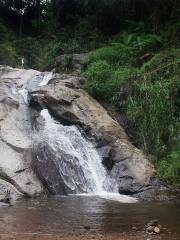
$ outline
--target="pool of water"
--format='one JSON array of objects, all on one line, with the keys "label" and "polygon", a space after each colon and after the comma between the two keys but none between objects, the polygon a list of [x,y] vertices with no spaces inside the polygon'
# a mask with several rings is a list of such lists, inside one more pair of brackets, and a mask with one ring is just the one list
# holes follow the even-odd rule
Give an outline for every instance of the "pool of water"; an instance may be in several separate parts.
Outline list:
[{"label": "pool of water", "polygon": [[178,239],[180,239],[180,205],[176,204],[152,203],[122,203],[101,198],[102,197],[88,196],[61,196],[57,197],[51,197],[47,199],[41,199],[21,200],[11,207],[0,207],[0,234],[7,234],[12,233],[16,234],[20,233],[29,234],[44,234],[49,233],[62,234],[81,233],[85,231],[84,226],[90,226],[90,231],[94,233],[112,233],[116,232],[118,233],[131,231],[133,226],[142,230],[146,222],[155,218],[159,219],[160,224],[169,231]]}]

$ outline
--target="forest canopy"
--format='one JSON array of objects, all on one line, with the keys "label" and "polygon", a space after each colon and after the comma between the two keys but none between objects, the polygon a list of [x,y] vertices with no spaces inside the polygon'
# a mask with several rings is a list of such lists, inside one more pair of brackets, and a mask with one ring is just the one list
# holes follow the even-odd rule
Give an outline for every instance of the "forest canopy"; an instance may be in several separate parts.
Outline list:
[{"label": "forest canopy", "polygon": [[56,20],[56,27],[60,29],[62,27],[66,25],[75,26],[84,18],[92,25],[107,34],[112,34],[116,33],[126,26],[126,20],[139,21],[149,21],[158,26],[170,20],[176,19],[179,14],[180,4],[179,0],[103,0],[7,0],[0,0],[0,17],[8,23],[8,24],[16,29],[19,27],[20,31],[27,32],[37,30],[45,30],[46,26],[48,23]]}]

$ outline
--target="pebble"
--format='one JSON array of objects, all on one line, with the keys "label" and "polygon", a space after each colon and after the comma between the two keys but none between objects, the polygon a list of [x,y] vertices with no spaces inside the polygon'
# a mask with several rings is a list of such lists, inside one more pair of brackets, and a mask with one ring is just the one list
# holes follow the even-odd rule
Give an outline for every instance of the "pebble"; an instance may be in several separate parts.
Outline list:
[{"label": "pebble", "polygon": [[154,226],[154,227],[158,225],[159,221],[156,219],[152,219],[154,220],[149,221],[146,226],[149,227],[150,226]]},{"label": "pebble", "polygon": [[150,233],[154,232],[154,226],[148,226],[146,230],[148,230],[146,231]]},{"label": "pebble", "polygon": [[87,230],[90,230],[92,228],[88,225],[87,225],[83,227],[85,228],[83,229]]},{"label": "pebble", "polygon": [[139,229],[136,227],[132,227],[133,232],[134,231],[137,231]]},{"label": "pebble", "polygon": [[161,232],[161,231],[159,227],[155,227],[154,230],[155,233],[158,234]]}]

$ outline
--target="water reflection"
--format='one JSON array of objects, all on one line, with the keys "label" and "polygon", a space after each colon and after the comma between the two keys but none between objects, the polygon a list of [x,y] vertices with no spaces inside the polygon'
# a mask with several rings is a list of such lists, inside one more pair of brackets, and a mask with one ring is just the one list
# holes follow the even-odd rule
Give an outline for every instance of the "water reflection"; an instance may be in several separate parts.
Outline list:
[{"label": "water reflection", "polygon": [[118,232],[130,231],[133,225],[141,229],[142,229],[145,223],[151,219],[158,218],[161,224],[175,234],[178,240],[180,237],[180,206],[172,204],[150,203],[141,203],[125,204],[113,201],[109,201],[98,197],[72,196],[68,196],[66,197],[52,197],[47,199],[19,201],[16,205],[8,208],[0,208],[0,233],[62,233],[60,234],[69,233],[83,233],[85,225],[91,225],[91,232],[101,232],[105,233]]}]

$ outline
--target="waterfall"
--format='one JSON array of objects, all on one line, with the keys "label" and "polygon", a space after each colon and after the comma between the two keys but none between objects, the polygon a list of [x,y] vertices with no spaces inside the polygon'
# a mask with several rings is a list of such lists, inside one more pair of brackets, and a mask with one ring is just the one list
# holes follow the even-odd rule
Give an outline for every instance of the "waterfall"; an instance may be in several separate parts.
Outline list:
[{"label": "waterfall", "polygon": [[[40,113],[40,116],[37,120],[37,127],[32,134],[35,156],[36,156],[35,167],[36,170],[41,179],[52,193],[59,194],[76,194],[97,195],[103,198],[124,202],[135,202],[136,199],[126,196],[118,194],[118,186],[115,179],[111,178],[102,163],[102,158],[92,143],[85,138],[76,126],[64,126],[53,118],[47,109],[43,109]],[[48,84],[48,83],[53,77],[53,72],[47,73],[39,73],[36,75],[20,89],[18,91],[23,101],[22,104],[23,108],[28,112],[29,111],[28,106],[30,98],[29,91]]]},{"label": "waterfall", "polygon": [[[35,92],[40,90],[41,86],[48,84],[55,75],[51,72],[42,73],[37,71],[7,68],[3,74],[0,92],[1,98],[5,110],[2,123],[1,136],[4,142],[7,142],[7,152],[2,147],[0,150],[6,161],[2,161],[6,166],[6,162],[16,164],[11,166],[12,170],[10,175],[14,176],[14,172],[23,170],[21,174],[24,174],[22,179],[18,174],[17,184],[21,186],[23,190],[34,194],[42,190],[39,182],[36,177],[38,177],[43,186],[52,194],[76,194],[97,195],[103,198],[125,202],[134,202],[136,199],[118,194],[118,188],[117,179],[113,179],[106,168],[102,165],[102,158],[93,144],[85,137],[83,132],[75,125],[69,126],[65,126],[58,121],[54,119],[48,109],[44,109],[39,112],[40,106],[33,108],[36,98],[30,108],[31,98],[30,92]],[[27,185],[26,176],[29,182],[35,185]],[[24,171],[25,168],[33,172]],[[26,168],[30,163],[32,167]]]},{"label": "waterfall", "polygon": [[[43,109],[40,114],[44,121],[44,125],[41,129],[36,136],[36,140],[35,143],[38,149],[37,153],[38,159],[41,163],[46,164],[49,160],[54,162],[61,180],[65,186],[66,193],[75,194],[91,194],[100,196],[107,199],[119,201],[124,202],[132,202],[137,201],[130,197],[124,196],[119,194],[117,185],[115,180],[110,178],[107,171],[104,167],[102,163],[102,159],[93,144],[84,138],[79,130],[76,126],[64,126],[52,118],[47,109]],[[50,154],[47,152],[47,147]],[[48,181],[50,179],[45,179]]]},{"label": "waterfall", "polygon": [[[74,193],[93,192],[113,191],[115,187],[113,185],[110,178],[109,179],[106,172],[101,162],[100,156],[91,143],[84,139],[80,132],[76,126],[64,126],[55,121],[50,115],[47,109],[41,110],[41,115],[45,121],[45,125],[43,130],[42,130],[40,139],[48,144],[57,153],[58,161],[60,156],[60,155],[67,154],[69,158],[66,163],[64,160],[56,163],[59,164],[59,173],[64,179],[65,183]],[[70,169],[68,168],[70,165]],[[69,174],[72,173],[72,175]]]},{"label": "waterfall", "polygon": [[44,86],[48,84],[51,79],[52,79],[54,74],[52,73],[54,72],[48,72],[50,73],[46,73],[43,78],[43,80],[37,85],[40,86]]}]

